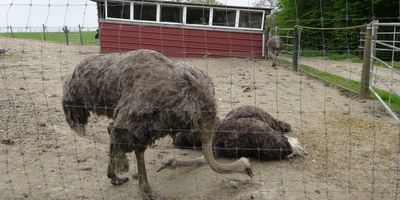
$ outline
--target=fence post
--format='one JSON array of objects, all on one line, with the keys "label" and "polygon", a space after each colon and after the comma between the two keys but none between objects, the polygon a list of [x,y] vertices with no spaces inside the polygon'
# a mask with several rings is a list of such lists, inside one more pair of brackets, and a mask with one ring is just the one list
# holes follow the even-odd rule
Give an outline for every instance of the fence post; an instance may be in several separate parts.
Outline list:
[{"label": "fence post", "polygon": [[265,41],[264,46],[264,57],[267,61],[269,59],[268,52],[267,44],[270,37],[270,29],[271,29],[270,27],[266,27],[265,31],[264,29],[265,40],[264,43]]},{"label": "fence post", "polygon": [[369,93],[370,73],[370,66],[371,62],[370,58],[371,54],[371,50],[372,32],[372,23],[370,23],[366,28],[364,45],[363,58],[362,72],[361,76],[360,95],[361,98],[367,98],[369,97]]},{"label": "fence post", "polygon": [[14,38],[14,35],[13,30],[11,24],[9,27],[10,29],[11,37]]},{"label": "fence post", "polygon": [[69,36],[68,38],[69,31],[67,26],[64,26],[62,29],[65,34],[66,38],[66,45],[69,45]]},{"label": "fence post", "polygon": [[294,28],[294,35],[293,48],[292,65],[292,69],[293,71],[297,71],[298,69],[298,64],[299,48],[300,38],[299,29],[297,25]]},{"label": "fence post", "polygon": [[83,40],[81,27],[82,26],[78,25],[79,30],[80,44],[83,45]]},{"label": "fence post", "polygon": [[42,24],[43,31],[42,36],[43,34],[43,38],[42,38],[45,42],[46,40],[46,33],[45,29],[46,29],[44,24]]}]

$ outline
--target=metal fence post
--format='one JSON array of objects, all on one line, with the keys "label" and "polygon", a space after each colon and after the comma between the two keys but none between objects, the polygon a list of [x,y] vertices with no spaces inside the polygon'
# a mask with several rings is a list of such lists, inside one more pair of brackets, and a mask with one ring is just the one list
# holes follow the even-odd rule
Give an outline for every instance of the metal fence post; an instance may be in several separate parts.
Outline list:
[{"label": "metal fence post", "polygon": [[371,53],[372,32],[372,23],[370,23],[366,28],[364,45],[363,58],[362,72],[361,76],[360,87],[360,97],[365,99],[369,97],[369,93],[370,75]]},{"label": "metal fence post", "polygon": [[299,29],[297,25],[294,28],[293,48],[292,65],[292,69],[293,71],[297,71],[298,69],[298,64],[299,48],[300,38]]},{"label": "metal fence post", "polygon": [[83,40],[81,27],[82,26],[78,25],[79,33],[80,40],[80,44],[83,45]]},{"label": "metal fence post", "polygon": [[43,30],[42,34],[42,38],[45,42],[46,40],[46,30],[44,29],[46,29],[44,24],[42,24]]}]

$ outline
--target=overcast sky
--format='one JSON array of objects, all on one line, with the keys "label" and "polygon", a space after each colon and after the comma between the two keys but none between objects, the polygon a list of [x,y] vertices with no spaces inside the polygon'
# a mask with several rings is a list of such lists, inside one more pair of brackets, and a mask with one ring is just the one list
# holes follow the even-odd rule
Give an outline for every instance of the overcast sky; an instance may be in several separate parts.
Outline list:
[{"label": "overcast sky", "polygon": [[[89,0],[0,0],[0,32],[6,32],[6,27],[11,25],[15,31],[19,31],[17,27],[22,27],[22,31],[26,27],[41,27],[43,23],[48,27],[61,27],[65,25],[72,27],[76,27],[79,25],[86,27],[97,27],[97,13],[96,4]],[[221,3],[229,5],[246,6],[251,6],[255,0],[219,0]],[[31,2],[33,6],[30,6]]]}]

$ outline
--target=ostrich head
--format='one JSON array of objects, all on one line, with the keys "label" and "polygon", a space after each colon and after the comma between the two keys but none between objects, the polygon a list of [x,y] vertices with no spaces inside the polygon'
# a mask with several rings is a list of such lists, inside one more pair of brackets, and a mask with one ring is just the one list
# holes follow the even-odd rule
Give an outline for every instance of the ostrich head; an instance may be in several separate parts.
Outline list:
[{"label": "ostrich head", "polygon": [[247,175],[252,178],[253,176],[254,178],[254,173],[253,173],[251,165],[249,159],[243,157],[233,163],[233,165],[237,165],[234,167],[233,166],[234,172],[241,173]]}]

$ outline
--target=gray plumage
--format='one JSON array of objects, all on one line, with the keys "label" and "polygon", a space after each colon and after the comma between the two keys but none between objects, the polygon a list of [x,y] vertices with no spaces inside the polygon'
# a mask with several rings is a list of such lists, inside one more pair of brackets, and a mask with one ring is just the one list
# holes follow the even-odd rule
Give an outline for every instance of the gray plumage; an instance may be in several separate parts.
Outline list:
[{"label": "gray plumage", "polygon": [[278,36],[272,36],[267,42],[266,46],[268,51],[268,55],[267,56],[273,60],[273,67],[276,66],[276,60],[283,47],[283,43],[282,39]]},{"label": "gray plumage", "polygon": [[220,164],[215,161],[211,152],[211,145],[212,134],[211,130],[216,120],[216,102],[214,96],[214,87],[211,78],[203,72],[193,68],[180,66],[158,52],[147,50],[139,50],[121,54],[117,53],[90,57],[84,60],[77,66],[72,75],[67,78],[64,86],[62,102],[66,120],[71,128],[80,134],[85,134],[85,127],[91,114],[104,115],[114,120],[108,127],[110,138],[110,157],[107,175],[111,180],[111,184],[118,185],[125,183],[129,179],[125,178],[121,179],[116,176],[116,171],[128,171],[128,162],[125,153],[135,151],[138,167],[140,190],[146,194],[150,194],[151,190],[147,180],[144,158],[144,150],[157,139],[169,134],[173,135],[180,131],[189,132],[195,131],[202,136],[202,141],[210,148],[203,148],[205,157],[213,170],[220,173],[227,173],[238,172],[253,175],[248,160],[243,158],[229,165]]},{"label": "gray plumage", "polygon": [[[292,131],[291,126],[287,123],[276,119],[260,108],[253,106],[243,106],[234,109],[227,114],[217,127],[213,142],[215,157],[251,157],[262,160],[271,160],[282,159],[293,153],[293,150],[287,138],[288,137],[283,134]],[[183,148],[201,148],[201,142],[196,135],[190,134],[178,134],[173,137],[175,147]]]}]

